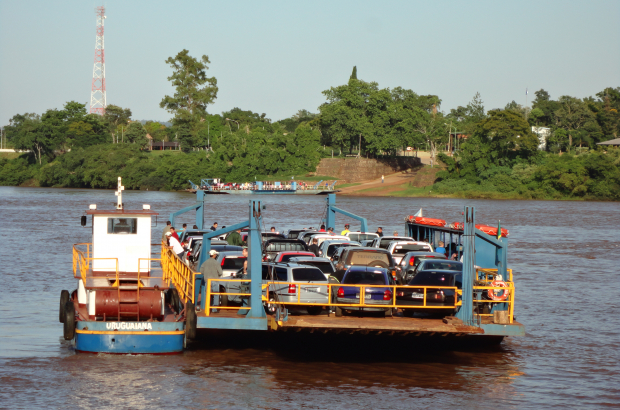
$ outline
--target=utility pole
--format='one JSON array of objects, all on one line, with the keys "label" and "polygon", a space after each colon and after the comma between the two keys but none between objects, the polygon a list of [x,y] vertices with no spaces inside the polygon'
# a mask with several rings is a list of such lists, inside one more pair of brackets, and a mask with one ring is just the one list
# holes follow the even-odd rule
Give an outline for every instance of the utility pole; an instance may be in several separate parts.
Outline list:
[{"label": "utility pole", "polygon": [[96,13],[97,19],[95,53],[94,58],[93,75],[91,89],[90,112],[101,115],[105,114],[106,102],[105,60],[104,43],[104,22],[106,18],[104,6],[96,7]]}]

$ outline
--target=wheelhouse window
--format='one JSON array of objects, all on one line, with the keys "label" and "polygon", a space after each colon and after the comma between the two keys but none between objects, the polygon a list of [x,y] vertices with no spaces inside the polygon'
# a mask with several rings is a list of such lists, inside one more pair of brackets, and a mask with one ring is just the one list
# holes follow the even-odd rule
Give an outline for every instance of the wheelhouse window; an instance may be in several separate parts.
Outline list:
[{"label": "wheelhouse window", "polygon": [[108,218],[108,227],[107,234],[137,234],[137,218]]}]

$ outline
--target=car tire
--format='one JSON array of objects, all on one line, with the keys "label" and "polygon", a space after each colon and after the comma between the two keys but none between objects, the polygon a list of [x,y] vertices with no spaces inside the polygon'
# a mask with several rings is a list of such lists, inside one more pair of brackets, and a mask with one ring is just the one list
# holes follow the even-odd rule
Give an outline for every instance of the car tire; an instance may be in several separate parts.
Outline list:
[{"label": "car tire", "polygon": [[64,318],[63,335],[65,340],[72,340],[75,335],[75,329],[76,325],[75,318],[75,307],[73,302],[69,300],[66,303],[64,307]]},{"label": "car tire", "polygon": [[321,306],[308,306],[307,309],[307,313],[310,315],[318,315],[322,313],[323,307]]},{"label": "car tire", "polygon": [[65,318],[65,314],[64,309],[67,302],[69,301],[70,297],[68,290],[62,290],[61,292],[59,310],[59,322],[64,323]]},{"label": "car tire", "polygon": [[271,315],[275,314],[277,307],[277,305],[273,303],[268,303],[271,302],[275,302],[275,299],[272,297],[270,297],[269,302],[265,304],[264,303],[264,307],[266,314]]},{"label": "car tire", "polygon": [[343,311],[340,307],[336,307],[335,310],[335,316],[338,317],[342,317],[343,315]]},{"label": "car tire", "polygon": [[[219,300],[220,301],[219,305],[223,307],[225,307],[229,305],[229,301],[228,296],[227,294],[221,294]],[[220,287],[220,291],[218,292],[222,293],[226,292],[225,288],[224,287]]]}]

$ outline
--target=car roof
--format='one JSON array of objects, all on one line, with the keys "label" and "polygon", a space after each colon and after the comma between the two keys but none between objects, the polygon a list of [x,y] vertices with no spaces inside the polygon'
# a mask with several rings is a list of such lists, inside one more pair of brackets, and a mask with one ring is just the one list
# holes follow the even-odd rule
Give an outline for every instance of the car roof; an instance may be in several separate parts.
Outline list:
[{"label": "car roof", "polygon": [[[389,253],[387,249],[383,248],[367,247],[360,246],[358,247],[350,247],[351,250],[360,251],[367,251],[380,252]],[[345,249],[348,247],[344,247]]]},{"label": "car roof", "polygon": [[278,242],[283,243],[303,243],[305,246],[306,244],[303,240],[299,239],[291,239],[283,238],[277,237],[279,238],[272,238],[268,239],[263,243],[266,245],[270,243],[274,243]]},{"label": "car roof", "polygon": [[419,271],[416,275],[416,276],[422,273],[435,273],[444,274],[457,275],[461,275],[462,271],[447,270],[437,269],[427,269],[429,270],[425,270]]},{"label": "car roof", "polygon": [[445,254],[437,252],[421,251],[413,251],[406,253],[405,255],[416,256],[424,256],[428,255],[433,256],[444,256],[445,258]]},{"label": "car roof", "polygon": [[280,251],[276,254],[278,255],[283,254],[304,254],[308,255],[309,254],[313,254],[312,252],[308,251]]},{"label": "car roof", "polygon": [[316,262],[330,262],[331,264],[331,260],[329,258],[319,257],[299,256],[300,257],[295,257],[288,260],[291,262],[307,262],[311,261]]},{"label": "car roof", "polygon": [[[344,273],[349,272],[373,272],[378,273],[379,270],[382,273],[387,274],[388,271],[387,268],[377,267],[372,267],[360,265],[354,265],[347,269],[348,270]],[[455,271],[451,271],[449,272],[453,272]]]}]

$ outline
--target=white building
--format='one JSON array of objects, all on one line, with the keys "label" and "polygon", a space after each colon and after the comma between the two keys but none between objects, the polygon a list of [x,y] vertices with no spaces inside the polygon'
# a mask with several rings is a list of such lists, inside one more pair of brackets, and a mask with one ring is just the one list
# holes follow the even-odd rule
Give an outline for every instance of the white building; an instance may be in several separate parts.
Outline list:
[{"label": "white building", "polygon": [[551,131],[551,129],[547,127],[542,127],[532,126],[532,132],[536,134],[538,137],[539,142],[538,149],[539,150],[546,150],[547,139],[550,135]]}]

